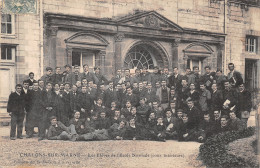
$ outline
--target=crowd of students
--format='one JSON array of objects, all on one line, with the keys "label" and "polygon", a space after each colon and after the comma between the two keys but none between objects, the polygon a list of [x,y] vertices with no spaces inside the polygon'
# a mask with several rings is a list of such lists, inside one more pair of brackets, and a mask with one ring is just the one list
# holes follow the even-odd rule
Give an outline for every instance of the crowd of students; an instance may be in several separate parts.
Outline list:
[{"label": "crowd of students", "polygon": [[54,73],[51,67],[46,67],[46,74],[42,76],[39,80],[34,80],[34,73],[29,73],[29,79],[24,80],[22,85],[17,83],[16,87],[16,91],[10,94],[8,102],[7,111],[11,117],[11,125],[10,140],[16,140],[16,126],[17,128],[17,138],[23,139],[22,133],[24,118],[26,118],[25,129],[27,138],[33,137],[34,133],[34,128],[38,126],[38,136],[39,140],[47,139],[54,140],[70,140],[74,141],[105,140],[111,139],[118,140],[152,140],[163,141],[172,139],[182,141],[193,141],[204,142],[208,137],[221,132],[232,130],[241,130],[246,127],[252,106],[251,95],[245,88],[241,74],[234,70],[234,63],[228,64],[229,72],[227,76],[223,75],[221,70],[214,71],[208,66],[205,67],[205,74],[201,75],[198,67],[194,66],[192,72],[190,68],[186,68],[185,74],[181,75],[176,67],[170,73],[168,68],[160,69],[154,66],[153,73],[148,72],[147,68],[139,69],[135,69],[135,74],[130,74],[130,69],[125,69],[124,72],[117,70],[116,74],[111,80],[107,80],[106,76],[102,75],[99,67],[95,67],[93,72],[89,72],[88,64],[83,66],[84,72],[80,73],[79,66],[73,66],[74,71],[69,64],[65,66],[66,71],[62,72],[60,67],[56,67]]}]

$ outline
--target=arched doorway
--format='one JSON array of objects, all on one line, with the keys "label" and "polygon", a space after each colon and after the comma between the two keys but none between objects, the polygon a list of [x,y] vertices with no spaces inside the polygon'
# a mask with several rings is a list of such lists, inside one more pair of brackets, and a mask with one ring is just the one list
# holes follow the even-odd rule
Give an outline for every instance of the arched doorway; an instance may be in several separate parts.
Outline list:
[{"label": "arched doorway", "polygon": [[156,66],[160,67],[158,68],[168,67],[168,59],[165,53],[159,45],[153,42],[145,41],[140,41],[142,42],[138,42],[131,47],[127,53],[124,60],[124,66],[125,68],[129,68],[130,70],[141,69],[144,67],[146,67],[151,70],[152,69]]}]

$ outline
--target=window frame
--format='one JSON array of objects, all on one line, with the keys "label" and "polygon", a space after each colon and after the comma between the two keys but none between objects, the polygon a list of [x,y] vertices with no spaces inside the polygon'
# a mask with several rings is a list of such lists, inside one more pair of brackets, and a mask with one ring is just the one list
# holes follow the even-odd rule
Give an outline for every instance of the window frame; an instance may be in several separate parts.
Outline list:
[{"label": "window frame", "polygon": [[[83,63],[83,52],[88,52],[93,53],[93,64],[92,62],[93,66],[91,66],[88,64],[89,66],[89,68],[90,70],[94,69],[95,65],[96,57],[96,52],[93,50],[76,49],[72,49],[71,62],[72,64],[73,60],[72,61],[73,57],[73,52],[80,52],[80,65],[78,65],[80,68],[80,72],[83,72],[83,65],[86,63]],[[74,68],[74,65],[71,66]]]},{"label": "window frame", "polygon": [[257,53],[258,47],[258,37],[256,36],[247,35],[245,41],[245,51],[249,53]]},{"label": "window frame", "polygon": [[[11,36],[15,36],[16,32],[15,29],[16,31],[16,27],[15,23],[16,25],[15,19],[16,21],[16,18],[14,14],[1,14],[0,21],[1,22],[0,26],[1,32],[1,36],[7,36],[5,37]],[[11,33],[10,34],[8,33],[2,33],[2,15],[10,15],[11,17]]]},{"label": "window frame", "polygon": [[[14,63],[15,62],[16,54],[16,46],[12,45],[4,44],[0,44],[0,54],[1,52],[0,62],[5,62]],[[6,55],[6,58],[6,59],[2,59],[2,52],[3,48],[1,47],[6,47],[5,49],[9,48],[8,47],[11,48],[11,58],[9,61],[9,58],[8,60]]]}]

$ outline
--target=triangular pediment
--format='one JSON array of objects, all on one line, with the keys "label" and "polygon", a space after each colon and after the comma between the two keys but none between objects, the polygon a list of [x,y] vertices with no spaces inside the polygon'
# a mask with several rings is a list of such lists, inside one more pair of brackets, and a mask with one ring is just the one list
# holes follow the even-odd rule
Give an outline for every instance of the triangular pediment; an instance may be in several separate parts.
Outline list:
[{"label": "triangular pediment", "polygon": [[92,32],[79,32],[81,33],[77,33],[65,40],[66,43],[84,44],[93,45],[102,46],[106,46],[110,43],[100,35],[96,33]]},{"label": "triangular pediment", "polygon": [[129,16],[118,19],[117,22],[120,24],[137,27],[141,27],[157,29],[165,30],[178,31],[183,31],[183,29],[178,25],[171,21],[155,11],[151,11],[149,12],[145,12],[139,13]]}]

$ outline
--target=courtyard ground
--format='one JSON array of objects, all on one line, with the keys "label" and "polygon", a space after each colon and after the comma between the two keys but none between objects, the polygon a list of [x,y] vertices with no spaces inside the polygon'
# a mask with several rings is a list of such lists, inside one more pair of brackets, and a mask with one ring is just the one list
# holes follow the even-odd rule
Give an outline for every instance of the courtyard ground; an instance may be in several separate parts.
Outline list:
[{"label": "courtyard ground", "polygon": [[[82,167],[118,167],[122,168],[129,167],[148,168],[152,167],[175,168],[206,167],[201,165],[200,161],[196,160],[199,152],[199,146],[202,144],[195,142],[180,142],[172,140],[169,140],[165,142],[147,141],[131,141],[127,140],[119,141],[93,141],[83,142],[55,141],[45,140],[38,142],[37,137],[29,139],[23,138],[25,139],[10,140],[9,135],[10,127],[0,127],[0,146],[1,144],[0,152],[0,168],[5,167]],[[248,126],[254,126],[254,115],[252,115],[249,120]]]}]

